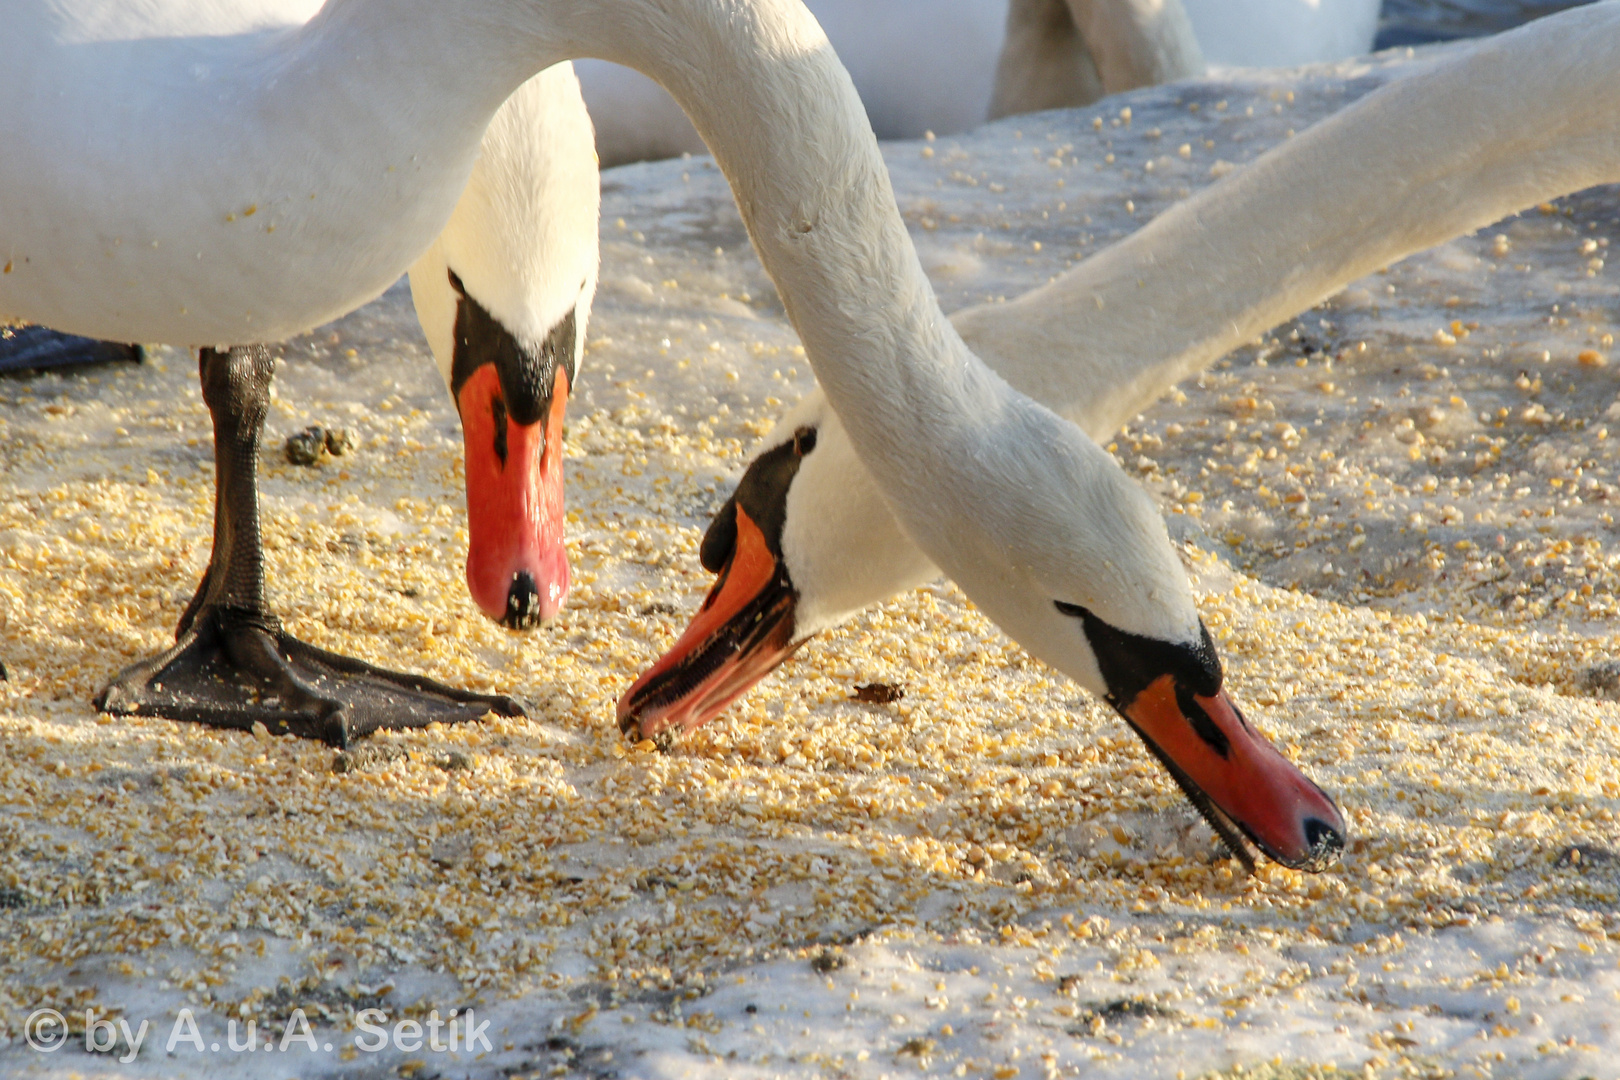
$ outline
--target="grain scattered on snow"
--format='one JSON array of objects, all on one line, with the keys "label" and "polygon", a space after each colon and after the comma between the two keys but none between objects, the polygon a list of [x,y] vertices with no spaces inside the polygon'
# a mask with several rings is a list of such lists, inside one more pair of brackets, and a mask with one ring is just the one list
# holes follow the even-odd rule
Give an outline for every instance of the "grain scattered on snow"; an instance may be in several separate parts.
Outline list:
[{"label": "grain scattered on snow", "polygon": [[[1331,1064],[1386,1075],[1612,1076],[1620,1051],[1620,861],[1620,706],[1613,704],[1617,558],[1612,513],[1619,428],[1613,354],[1608,238],[1620,233],[1611,191],[1570,198],[1371,277],[1186,386],[1110,443],[1171,513],[1237,701],[1345,807],[1354,838],[1341,866],[1314,877],[1267,865],[1243,877],[1119,720],[1000,637],[950,585],[919,589],[820,639],[725,719],[663,751],[622,741],[611,718],[616,695],[676,634],[707,588],[696,543],[756,439],[810,375],[713,167],[697,160],[616,170],[605,179],[603,287],[567,438],[573,596],[554,627],[514,635],[484,620],[465,596],[458,428],[400,291],[287,349],[262,461],[273,594],[291,629],[313,643],[529,701],[533,718],[377,738],[342,759],[311,744],[94,715],[87,700],[117,668],[163,645],[207,555],[212,474],[208,423],[188,357],[164,351],[148,367],[0,382],[0,660],[0,1027],[7,1073],[304,1075],[360,1067],[417,1075],[1076,1075],[1189,1075],[1243,1064],[1251,1075],[1329,1075]],[[1076,114],[1021,118],[979,135],[888,148],[903,210],[948,308],[1028,289],[1372,85],[1396,64],[1389,60],[1323,75],[1181,85]],[[345,1050],[286,1066],[274,1055],[166,1055],[149,1043],[135,1063],[26,1049],[20,1025],[38,1007],[106,1009],[165,1031],[178,1008],[195,1007],[211,1039],[231,1016],[279,1027],[298,1006]],[[356,1010],[380,1003],[398,1017],[474,1005],[496,1019],[489,1056],[354,1055],[347,1028]],[[311,424],[348,427],[357,449],[314,470],[287,465],[280,441]],[[868,681],[905,687],[893,705],[849,700]]]}]

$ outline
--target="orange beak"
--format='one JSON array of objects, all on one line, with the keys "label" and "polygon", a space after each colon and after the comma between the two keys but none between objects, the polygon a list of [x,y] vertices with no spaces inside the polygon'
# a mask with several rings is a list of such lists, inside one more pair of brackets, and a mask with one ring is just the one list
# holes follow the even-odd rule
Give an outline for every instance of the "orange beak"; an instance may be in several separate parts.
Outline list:
[{"label": "orange beak", "polygon": [[617,704],[621,731],[647,738],[671,727],[689,731],[709,722],[804,643],[792,641],[797,594],[780,559],[772,552],[761,529],[740,506],[735,506],[736,544],[698,612],[678,641],[629,688]]},{"label": "orange beak", "polygon": [[1320,871],[1335,860],[1343,846],[1347,825],[1333,800],[1289,761],[1265,737],[1251,727],[1223,689],[1212,696],[1198,695],[1166,673],[1150,683],[1119,710],[1234,853],[1252,869],[1253,863],[1238,831],[1274,860],[1293,868]]},{"label": "orange beak", "polygon": [[563,422],[569,389],[568,374],[560,364],[555,373],[550,402],[539,422],[519,425],[509,416],[495,365],[483,364],[462,385],[456,397],[464,434],[469,532],[467,580],[471,596],[487,616],[515,630],[551,620],[561,608],[570,582],[564,539]]}]

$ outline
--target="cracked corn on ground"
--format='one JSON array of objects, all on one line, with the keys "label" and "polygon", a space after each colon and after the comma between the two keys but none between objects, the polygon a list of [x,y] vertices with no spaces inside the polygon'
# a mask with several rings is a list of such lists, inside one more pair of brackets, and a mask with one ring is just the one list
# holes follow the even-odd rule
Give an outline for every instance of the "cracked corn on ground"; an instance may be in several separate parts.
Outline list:
[{"label": "cracked corn on ground", "polygon": [[[108,1010],[166,1031],[185,1006],[213,1033],[231,1016],[279,1030],[297,1007],[346,1049],[297,1070],[449,1068],[404,1050],[355,1060],[347,1032],[359,1008],[420,1016],[474,1004],[499,1020],[493,1055],[456,1058],[455,1074],[727,1074],[1168,1075],[1239,1064],[1288,1076],[1370,1066],[1377,1075],[1610,1075],[1615,1058],[1620,827],[1620,707],[1608,701],[1615,644],[1613,305],[1605,243],[1620,232],[1612,191],[1566,200],[1372,277],[1219,366],[1126,428],[1110,447],[1162,500],[1185,550],[1237,701],[1346,808],[1354,839],[1341,866],[1314,878],[1269,865],[1249,879],[1222,858],[1150,757],[1105,709],[1010,645],[945,583],[900,598],[816,642],[726,718],[662,751],[623,743],[611,719],[616,695],[675,635],[707,587],[695,544],[754,440],[810,377],[714,170],[700,159],[619,170],[605,180],[603,288],[567,437],[573,596],[556,625],[519,636],[483,620],[464,594],[459,432],[400,292],[287,348],[262,466],[273,595],[292,631],[314,643],[530,702],[531,719],[376,738],[341,763],[316,745],[94,714],[86,701],[115,669],[164,644],[206,558],[212,481],[209,431],[189,358],[167,351],[146,367],[0,383],[0,661],[0,1011],[7,1071],[281,1073],[266,1057],[39,1055],[19,1041],[32,1009]],[[1028,119],[976,136],[889,148],[902,207],[947,307],[1022,292],[1391,71],[1389,61],[1306,79],[1201,84],[1133,94],[1130,108]],[[314,470],[286,465],[278,440],[313,423],[349,427],[357,450]],[[906,688],[893,705],[848,700],[872,680]]]}]

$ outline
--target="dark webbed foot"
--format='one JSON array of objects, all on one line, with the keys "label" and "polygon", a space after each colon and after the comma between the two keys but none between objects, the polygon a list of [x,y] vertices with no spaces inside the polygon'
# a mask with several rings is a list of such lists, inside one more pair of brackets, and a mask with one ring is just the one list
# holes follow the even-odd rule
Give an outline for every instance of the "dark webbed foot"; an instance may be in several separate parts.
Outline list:
[{"label": "dark webbed foot", "polygon": [[261,722],[272,733],[289,733],[342,747],[380,728],[398,729],[474,720],[491,712],[509,717],[524,714],[510,698],[462,692],[421,676],[392,672],[306,644],[286,633],[266,603],[255,468],[274,365],[268,350],[256,346],[221,351],[202,349],[199,364],[203,393],[214,420],[216,464],[215,536],[209,567],[180,620],[175,647],[123,670],[97,697],[96,705],[107,712],[170,718],[246,730]]},{"label": "dark webbed foot", "polygon": [[118,344],[52,331],[43,327],[30,325],[0,329],[0,372],[33,371],[117,362],[141,362],[145,351],[138,345]]},{"label": "dark webbed foot", "polygon": [[125,669],[97,696],[96,707],[111,713],[152,716],[246,730],[261,722],[273,735],[289,733],[343,748],[378,729],[420,728],[434,722],[454,723],[478,719],[491,712],[504,716],[524,715],[520,706],[509,698],[461,691],[422,676],[393,672],[304,643],[283,631],[216,610],[205,612],[183,631],[173,649]]}]

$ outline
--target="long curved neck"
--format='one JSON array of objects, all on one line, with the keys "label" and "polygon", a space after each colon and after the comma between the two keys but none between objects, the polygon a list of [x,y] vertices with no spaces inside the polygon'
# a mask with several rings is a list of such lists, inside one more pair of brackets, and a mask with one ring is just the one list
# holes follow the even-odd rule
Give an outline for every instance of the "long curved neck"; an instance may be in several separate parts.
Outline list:
[{"label": "long curved neck", "polygon": [[617,33],[601,19],[600,5],[583,23],[595,39],[575,42],[593,55],[637,68],[664,85],[687,112],[727,177],[758,254],[777,287],[818,377],[865,460],[892,496],[912,483],[906,470],[925,425],[965,421],[973,414],[963,403],[995,401],[1007,388],[970,354],[939,309],[895,204],[889,177],[855,89],[813,17],[795,0],[627,0],[612,7],[635,14],[636,33]]},{"label": "long curved neck", "polygon": [[1544,19],[1381,89],[1264,155],[1224,181],[1182,202],[1130,237],[1015,302],[959,312],[954,320],[967,340],[1018,388],[1074,420],[1095,436],[1108,435],[1172,386],[1248,340],[1375,269],[1555,196],[1620,178],[1620,5],[1603,4]]}]

